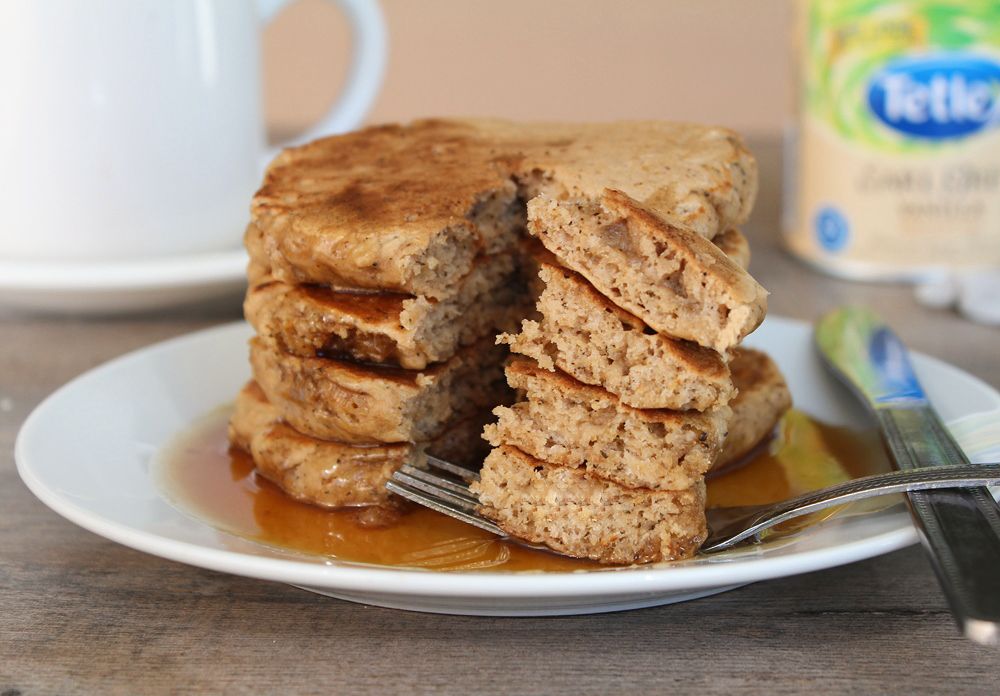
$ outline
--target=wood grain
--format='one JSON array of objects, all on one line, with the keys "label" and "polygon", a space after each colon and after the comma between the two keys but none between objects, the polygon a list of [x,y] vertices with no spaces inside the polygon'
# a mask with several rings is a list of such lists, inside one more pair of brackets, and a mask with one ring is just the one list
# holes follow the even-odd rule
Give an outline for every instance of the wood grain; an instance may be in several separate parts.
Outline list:
[{"label": "wood grain", "polygon": [[[43,693],[289,692],[418,693],[595,693],[672,690],[704,693],[801,693],[806,691],[872,693],[992,693],[995,689],[997,652],[970,644],[958,635],[922,551],[912,548],[849,566],[749,586],[696,602],[608,615],[538,619],[450,617],[372,608],[326,598],[286,586],[200,570],[132,551],[72,526],[35,500],[16,476],[12,454],[15,433],[30,410],[50,391],[82,371],[138,346],[238,317],[238,302],[148,317],[88,321],[0,314],[0,603],[0,696]],[[771,312],[809,319],[841,302],[865,302],[888,317],[910,344],[960,366],[993,384],[1000,383],[997,332],[915,305],[907,288],[843,283],[817,275],[780,251],[777,235],[777,144],[763,143],[756,148],[764,166],[764,191],[749,232],[754,250],[753,271],[772,292]]]}]

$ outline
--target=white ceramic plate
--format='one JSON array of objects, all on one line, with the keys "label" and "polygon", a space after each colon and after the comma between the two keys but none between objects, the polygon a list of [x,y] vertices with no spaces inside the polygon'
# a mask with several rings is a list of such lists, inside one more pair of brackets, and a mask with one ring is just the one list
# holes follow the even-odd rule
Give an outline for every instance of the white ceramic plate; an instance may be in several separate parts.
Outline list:
[{"label": "white ceramic plate", "polygon": [[[791,540],[664,566],[567,573],[452,573],[350,564],[276,549],[226,534],[174,507],[157,486],[156,457],[177,436],[205,414],[230,401],[247,378],[246,341],[251,331],[243,324],[232,324],[171,340],[119,358],[72,381],[44,401],[23,425],[14,450],[20,475],[32,491],[56,512],[85,528],[114,541],[162,557],[220,571],[294,584],[339,598],[396,608],[460,614],[533,615],[601,612],[657,605],[699,597],[743,584],[835,566],[885,553],[913,543],[917,537],[901,507],[866,516],[836,518],[812,528]],[[810,328],[804,324],[771,316],[747,343],[767,349],[787,375],[797,407],[827,422],[861,426],[865,421],[859,407],[823,370],[811,347]],[[1000,442],[1000,433],[988,429],[1000,422],[1000,394],[983,382],[938,360],[916,355],[915,367],[944,419],[952,423],[961,440],[978,443],[980,457]]]},{"label": "white ceramic plate", "polygon": [[114,314],[158,309],[231,295],[235,296],[245,287],[247,256],[245,250],[238,248],[231,251],[143,260],[95,263],[0,261],[0,304],[23,310],[83,314]]}]

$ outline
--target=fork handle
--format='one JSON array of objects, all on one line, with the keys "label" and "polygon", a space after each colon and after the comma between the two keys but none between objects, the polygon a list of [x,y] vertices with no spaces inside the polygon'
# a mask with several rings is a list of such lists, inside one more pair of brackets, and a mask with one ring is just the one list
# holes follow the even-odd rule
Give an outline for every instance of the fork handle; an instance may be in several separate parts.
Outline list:
[{"label": "fork handle", "polygon": [[[911,492],[907,494],[909,508],[920,538],[960,628],[966,636],[980,643],[994,645],[1000,643],[1000,508],[986,487]],[[881,408],[876,411],[887,446],[898,468],[904,470],[932,466],[968,464],[969,461],[933,410],[925,405],[912,408]]]},{"label": "fork handle", "polygon": [[899,470],[853,479],[815,491],[809,492],[775,504],[732,508],[719,508],[714,511],[715,520],[710,519],[710,535],[701,548],[702,552],[712,552],[730,548],[747,539],[758,538],[766,530],[791,519],[836,506],[880,496],[918,491],[976,487],[1000,484],[1000,463],[989,464],[925,467],[919,469]]}]

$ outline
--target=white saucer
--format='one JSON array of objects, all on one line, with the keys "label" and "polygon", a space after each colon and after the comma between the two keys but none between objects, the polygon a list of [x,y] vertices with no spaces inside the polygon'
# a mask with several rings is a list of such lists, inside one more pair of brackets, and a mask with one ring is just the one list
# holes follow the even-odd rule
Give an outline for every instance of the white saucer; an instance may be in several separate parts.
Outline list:
[{"label": "white saucer", "polygon": [[28,311],[82,314],[114,314],[158,309],[211,299],[231,294],[235,297],[245,285],[247,257],[245,250],[241,248],[229,251],[141,260],[90,263],[64,262],[0,261],[0,305]]},{"label": "white saucer", "polygon": [[[288,583],[347,600],[417,611],[488,615],[535,615],[594,613],[658,605],[696,598],[748,583],[827,568],[879,555],[916,542],[916,534],[902,506],[864,515],[834,517],[793,537],[677,563],[612,570],[525,573],[428,571],[351,563],[270,547],[223,532],[171,502],[157,476],[160,456],[175,438],[221,405],[229,403],[248,377],[246,354],[250,328],[239,322],[181,337],[127,355],[78,377],[45,400],[24,423],[14,450],[20,477],[45,504],[74,523],[111,540],[162,557],[218,571]],[[859,403],[826,373],[814,352],[809,325],[772,316],[746,342],[770,352],[786,375],[797,407],[828,423],[861,426],[867,421]],[[935,405],[974,461],[1000,455],[1000,394],[989,385],[943,362],[916,353],[913,365]]]}]

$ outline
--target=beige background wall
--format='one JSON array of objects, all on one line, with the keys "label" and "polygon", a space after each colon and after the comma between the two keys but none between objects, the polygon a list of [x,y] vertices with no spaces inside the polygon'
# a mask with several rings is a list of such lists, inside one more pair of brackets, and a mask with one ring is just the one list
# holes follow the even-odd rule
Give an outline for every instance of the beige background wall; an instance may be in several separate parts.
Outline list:
[{"label": "beige background wall", "polygon": [[[789,0],[381,0],[390,33],[389,63],[383,90],[370,118],[373,123],[431,115],[489,115],[528,119],[570,119],[657,118],[695,120],[725,124],[748,133],[775,132],[785,120],[788,84]],[[298,131],[324,111],[338,89],[348,54],[349,34],[334,4],[322,0],[299,0],[280,15],[264,34],[266,112],[275,137]]]}]

